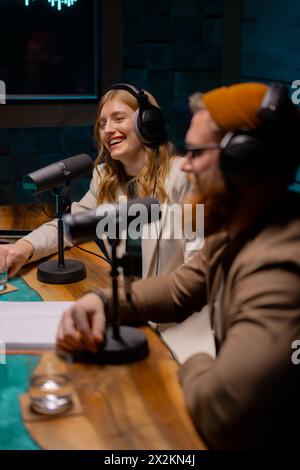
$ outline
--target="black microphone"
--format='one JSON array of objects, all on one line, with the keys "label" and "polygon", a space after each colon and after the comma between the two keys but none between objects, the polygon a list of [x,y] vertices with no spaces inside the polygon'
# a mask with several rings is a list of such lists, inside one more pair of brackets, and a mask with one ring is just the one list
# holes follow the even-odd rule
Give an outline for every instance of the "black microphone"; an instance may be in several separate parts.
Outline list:
[{"label": "black microphone", "polygon": [[[74,359],[78,361],[106,364],[124,364],[144,359],[150,353],[145,333],[132,327],[121,325],[121,320],[119,314],[119,302],[118,285],[119,267],[123,268],[125,280],[125,291],[127,299],[133,309],[134,307],[131,296],[131,283],[133,279],[131,269],[132,253],[128,252],[119,259],[117,252],[117,248],[121,239],[120,235],[122,227],[131,238],[133,234],[141,235],[134,230],[139,226],[158,221],[161,217],[160,202],[154,198],[139,198],[130,200],[126,199],[114,204],[101,204],[97,209],[74,214],[69,214],[64,217],[64,224],[68,237],[75,243],[94,240],[105,233],[111,246],[111,267],[112,297],[112,311],[111,324],[106,327],[105,342],[99,346],[97,353],[92,353],[83,350],[72,353]],[[131,221],[135,224],[131,233]],[[106,231],[106,226],[111,227]]]},{"label": "black microphone", "polygon": [[67,184],[74,179],[90,172],[93,167],[93,160],[86,154],[80,154],[54,163],[30,173],[23,178],[23,185],[24,189],[29,191],[34,195],[38,195],[53,188]]},{"label": "black microphone", "polygon": [[137,217],[142,213],[146,217],[138,218],[142,225],[157,221],[161,218],[160,203],[156,198],[138,198],[122,200],[117,203],[99,205],[97,209],[81,212],[77,214],[68,214],[64,216],[64,226],[67,237],[75,244],[95,240],[105,232],[104,229],[105,226],[99,227],[98,223],[104,220],[109,224],[114,224],[116,234],[118,239],[119,226],[123,227],[126,231],[129,222]]},{"label": "black microphone", "polygon": [[65,212],[68,198],[69,187],[72,180],[89,172],[93,166],[93,161],[87,154],[81,154],[57,162],[35,171],[27,175],[23,179],[23,187],[35,196],[49,190],[53,191],[56,201],[57,232],[58,244],[58,260],[49,260],[40,264],[37,271],[37,277],[39,281],[52,284],[62,284],[78,282],[86,277],[86,270],[84,265],[81,261],[69,259],[65,260],[64,255],[63,222],[63,213]]}]

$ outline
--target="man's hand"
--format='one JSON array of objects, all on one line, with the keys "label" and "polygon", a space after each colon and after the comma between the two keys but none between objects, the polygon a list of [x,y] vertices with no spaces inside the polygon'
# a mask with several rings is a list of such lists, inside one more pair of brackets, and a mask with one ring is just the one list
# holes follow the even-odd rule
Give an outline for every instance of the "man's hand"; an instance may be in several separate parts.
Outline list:
[{"label": "man's hand", "polygon": [[25,240],[20,239],[16,243],[5,245],[0,245],[0,253],[5,254],[7,257],[8,276],[11,278],[21,269],[32,256],[34,252],[34,248],[32,244]]},{"label": "man's hand", "polygon": [[95,293],[88,293],[81,298],[70,308],[64,312],[59,328],[57,336],[57,347],[60,349],[71,352],[77,350],[87,349],[93,352],[97,351],[98,344],[104,340],[105,326],[105,315],[103,302]]}]

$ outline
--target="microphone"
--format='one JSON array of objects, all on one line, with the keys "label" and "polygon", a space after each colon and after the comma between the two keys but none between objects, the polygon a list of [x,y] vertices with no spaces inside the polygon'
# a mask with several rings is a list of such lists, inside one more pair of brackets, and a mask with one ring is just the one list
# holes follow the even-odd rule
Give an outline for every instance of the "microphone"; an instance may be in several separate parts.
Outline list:
[{"label": "microphone", "polygon": [[74,179],[90,172],[93,167],[93,160],[86,154],[80,154],[51,164],[45,167],[30,173],[23,178],[23,187],[34,195],[38,195],[44,192],[52,189],[56,187],[68,184]]},{"label": "microphone", "polygon": [[128,228],[130,222],[138,217],[138,221],[142,225],[157,221],[161,218],[160,203],[156,198],[139,198],[127,200],[122,200],[117,203],[99,205],[97,209],[81,212],[77,214],[68,214],[64,216],[64,226],[67,237],[74,243],[81,243],[87,241],[93,241],[101,237],[104,233],[108,235],[108,238],[121,238],[119,235]]},{"label": "microphone", "polygon": [[77,177],[87,173],[93,168],[93,160],[87,154],[81,154],[57,162],[35,171],[27,175],[23,179],[23,187],[34,196],[49,190],[55,195],[56,203],[57,230],[58,248],[58,260],[49,260],[40,264],[37,271],[37,277],[39,281],[52,284],[62,284],[78,282],[86,277],[86,270],[84,265],[81,261],[69,259],[65,260],[64,254],[63,221],[63,214],[66,210],[66,208],[70,186],[70,182]]},{"label": "microphone", "polygon": [[[112,314],[111,323],[106,328],[105,340],[96,353],[92,353],[83,350],[73,353],[73,358],[78,361],[106,364],[124,364],[144,359],[149,353],[148,343],[145,333],[133,327],[121,325],[119,310],[118,278],[119,274],[118,268],[122,267],[124,271],[126,296],[132,307],[134,309],[131,297],[131,282],[132,278],[131,267],[131,256],[129,251],[120,259],[117,254],[117,247],[121,238],[120,233],[122,228],[131,236],[137,232],[131,232],[131,222],[135,223],[134,227],[158,221],[161,216],[160,205],[158,200],[154,198],[139,198],[129,200],[125,199],[116,204],[102,204],[95,210],[87,211],[76,214],[69,214],[64,217],[64,223],[67,234],[73,243],[94,240],[106,232],[111,248],[111,270],[112,296]],[[109,227],[108,234],[106,229],[107,225]]]}]

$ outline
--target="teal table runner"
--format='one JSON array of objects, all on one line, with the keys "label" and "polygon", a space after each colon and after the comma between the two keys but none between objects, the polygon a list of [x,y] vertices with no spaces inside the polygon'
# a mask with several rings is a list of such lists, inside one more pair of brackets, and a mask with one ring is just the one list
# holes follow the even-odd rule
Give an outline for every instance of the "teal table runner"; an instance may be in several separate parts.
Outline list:
[{"label": "teal table runner", "polygon": [[[23,424],[19,403],[19,395],[27,391],[29,378],[39,360],[39,356],[25,355],[6,355],[6,364],[0,364],[0,449],[5,450],[36,450],[40,449],[32,439]],[[0,296],[0,302],[11,301],[41,301],[43,300],[39,294],[28,286],[28,284],[19,276],[8,282],[19,290]]]},{"label": "teal table runner", "polygon": [[43,301],[42,297],[33,289],[20,277],[16,277],[10,281],[9,279],[9,284],[17,288],[18,290],[4,294],[0,296],[0,301]]},{"label": "teal table runner", "polygon": [[31,438],[24,425],[21,417],[21,413],[19,403],[19,395],[26,392],[30,375],[38,363],[39,357],[28,355],[8,355],[6,359],[6,364],[0,365],[0,449],[5,450],[38,450],[39,448]]}]

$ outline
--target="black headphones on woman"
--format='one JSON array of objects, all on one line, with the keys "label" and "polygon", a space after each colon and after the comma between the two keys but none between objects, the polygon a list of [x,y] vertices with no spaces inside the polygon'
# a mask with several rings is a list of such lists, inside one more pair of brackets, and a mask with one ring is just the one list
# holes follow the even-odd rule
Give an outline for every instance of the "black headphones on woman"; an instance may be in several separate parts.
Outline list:
[{"label": "black headphones on woman", "polygon": [[[166,124],[161,109],[151,104],[146,93],[142,89],[140,90],[129,84],[123,83],[118,83],[111,86],[107,91],[114,90],[125,90],[135,97],[138,102],[139,107],[134,116],[134,126],[136,134],[143,144],[154,149],[158,149],[159,145],[160,145],[167,141],[167,137]],[[157,247],[156,270],[156,276],[158,275],[159,263],[159,237],[157,237]],[[152,193],[152,197],[155,197],[155,193],[157,180],[157,159],[155,159],[155,180]]]},{"label": "black headphones on woman", "polygon": [[278,83],[273,83],[266,93],[257,114],[261,121],[261,125],[258,129],[251,131],[246,131],[228,132],[221,142],[220,167],[224,176],[226,181],[236,186],[251,186],[263,181],[270,174],[275,174],[280,176],[281,172],[286,172],[291,132],[293,124],[291,120],[293,108],[293,105],[288,95],[288,90],[285,85]]},{"label": "black headphones on woman", "polygon": [[134,116],[134,124],[135,130],[141,142],[150,147],[155,148],[167,141],[166,124],[161,109],[151,104],[146,93],[142,90],[140,90],[129,84],[123,83],[118,83],[111,86],[107,91],[114,90],[125,90],[135,97],[138,102],[139,107]]}]

